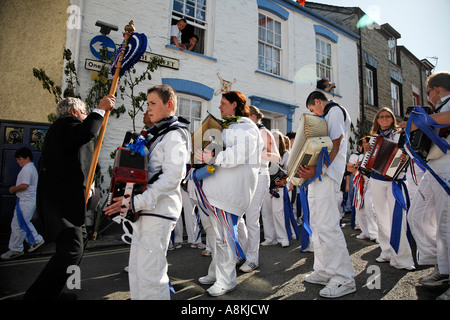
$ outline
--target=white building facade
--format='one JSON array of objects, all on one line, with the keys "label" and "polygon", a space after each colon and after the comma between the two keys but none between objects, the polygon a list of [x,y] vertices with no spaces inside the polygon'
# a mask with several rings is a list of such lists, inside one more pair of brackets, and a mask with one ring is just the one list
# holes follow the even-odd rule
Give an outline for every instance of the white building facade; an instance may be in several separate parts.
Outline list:
[{"label": "white building facade", "polygon": [[[123,38],[122,33],[124,27],[133,19],[137,32],[146,34],[148,38],[147,52],[165,57],[168,66],[160,66],[152,75],[152,79],[139,88],[142,92],[157,84],[170,84],[179,94],[179,113],[192,122],[191,129],[197,128],[209,112],[216,116],[220,115],[219,108],[222,90],[230,89],[245,93],[249,103],[258,107],[265,115],[265,125],[272,130],[277,129],[284,133],[296,131],[300,115],[308,111],[305,105],[306,97],[315,89],[317,80],[324,76],[330,77],[337,87],[329,97],[347,108],[354,124],[359,116],[359,101],[357,35],[291,0],[107,0],[72,0],[70,9],[73,19],[68,21],[67,47],[73,51],[80,81],[80,93],[83,97],[91,82],[93,71],[86,68],[86,60],[96,60],[90,45],[92,39],[100,34],[100,28],[94,24],[99,20],[116,26],[120,29],[107,35],[115,44],[120,44]],[[109,156],[122,142],[126,132],[132,129],[131,119],[125,114],[118,118],[110,117],[100,157],[100,163],[104,172],[113,161]],[[181,51],[170,43],[170,28],[182,16],[189,24],[183,32],[186,36],[195,34],[200,38],[193,52]],[[146,62],[138,62],[135,66],[138,74],[146,68]],[[141,125],[142,114],[138,114],[136,124]],[[118,100],[116,104],[128,103]],[[70,22],[77,27],[69,27]]]}]

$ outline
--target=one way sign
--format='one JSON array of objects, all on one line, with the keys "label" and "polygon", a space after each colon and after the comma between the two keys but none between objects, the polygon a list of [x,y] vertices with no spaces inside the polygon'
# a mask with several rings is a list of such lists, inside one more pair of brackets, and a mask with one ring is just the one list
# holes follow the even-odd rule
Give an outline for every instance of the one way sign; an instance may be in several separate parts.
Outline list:
[{"label": "one way sign", "polygon": [[108,37],[103,35],[98,35],[100,36],[96,36],[91,40],[90,45],[90,49],[93,55],[98,59],[102,59],[101,54],[100,56],[100,51],[102,47],[106,47],[108,50],[108,58],[110,58],[115,55],[116,47],[114,41]]}]

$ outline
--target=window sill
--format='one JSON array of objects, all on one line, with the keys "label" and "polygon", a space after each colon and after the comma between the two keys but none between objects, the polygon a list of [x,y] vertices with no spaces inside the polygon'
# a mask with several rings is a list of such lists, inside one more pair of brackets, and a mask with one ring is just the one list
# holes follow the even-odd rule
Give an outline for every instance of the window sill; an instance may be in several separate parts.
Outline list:
[{"label": "window sill", "polygon": [[201,54],[194,52],[186,50],[181,50],[177,47],[175,45],[171,45],[169,44],[165,46],[167,47],[166,48],[172,49],[176,51],[182,52],[193,55],[210,60],[216,62],[217,62],[217,59],[212,57]]},{"label": "window sill", "polygon": [[335,97],[337,97],[342,98],[342,96],[338,94],[332,92],[328,92],[328,91],[316,88],[314,89],[317,91],[319,91],[332,96]]},{"label": "window sill", "polygon": [[293,83],[293,81],[277,76],[260,70],[256,70],[255,73],[256,73],[264,75],[275,78],[276,79],[284,81],[291,83]]}]

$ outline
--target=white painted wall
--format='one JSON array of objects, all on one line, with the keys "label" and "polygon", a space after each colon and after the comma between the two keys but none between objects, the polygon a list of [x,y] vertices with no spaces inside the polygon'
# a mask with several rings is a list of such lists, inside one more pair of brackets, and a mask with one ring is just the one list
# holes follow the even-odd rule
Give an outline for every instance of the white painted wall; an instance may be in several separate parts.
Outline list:
[{"label": "white painted wall", "polygon": [[[216,59],[216,61],[170,48],[165,47],[169,42],[169,32],[172,1],[168,0],[135,1],[129,0],[83,0],[82,25],[79,43],[79,58],[78,67],[81,86],[80,91],[83,97],[90,84],[92,72],[84,69],[85,59],[96,59],[90,52],[89,43],[93,37],[100,34],[100,29],[94,24],[98,20],[119,26],[119,32],[112,32],[109,36],[117,44],[122,42],[122,29],[131,20],[135,22],[136,31],[147,35],[149,42],[148,51],[165,56],[180,59],[180,69],[176,70],[160,67],[153,75],[153,79],[142,86],[141,91],[145,91],[153,85],[160,84],[162,78],[177,78],[201,83],[218,91],[221,85],[217,75],[228,81],[236,80],[231,89],[243,92],[247,96],[258,96],[288,104],[299,106],[294,116],[293,131],[297,129],[299,116],[306,111],[305,102],[308,95],[315,87],[315,38],[314,25],[321,23],[286,7],[282,7],[290,12],[289,19],[283,23],[283,59],[282,80],[255,72],[258,66],[258,10],[257,1],[239,0],[228,0],[224,1],[208,0],[208,31],[205,55]],[[337,55],[338,92],[341,97],[333,97],[335,101],[346,107],[354,123],[358,117],[359,105],[357,48],[355,41],[339,33],[335,30],[329,29],[339,36]],[[109,187],[109,177],[106,171],[113,161],[109,156],[122,142],[126,131],[131,129],[131,119],[125,114],[118,119],[111,117],[108,124],[105,138],[99,160],[105,175],[105,188]],[[221,96],[217,95],[209,101],[204,101],[204,116],[207,110],[217,116],[220,114],[218,108]],[[140,73],[147,65],[141,62],[135,66]],[[68,41],[71,47],[75,46],[70,39],[76,39],[71,35]],[[118,98],[117,105],[123,104]],[[270,17],[271,13],[263,12]]]}]

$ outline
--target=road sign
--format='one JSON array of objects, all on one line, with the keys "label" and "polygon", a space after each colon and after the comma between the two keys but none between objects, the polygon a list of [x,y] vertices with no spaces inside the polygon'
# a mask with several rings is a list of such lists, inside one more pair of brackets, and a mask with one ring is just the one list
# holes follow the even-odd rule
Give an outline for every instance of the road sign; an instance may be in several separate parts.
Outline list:
[{"label": "road sign", "polygon": [[101,59],[100,51],[102,47],[106,47],[108,50],[108,58],[111,58],[115,53],[116,49],[116,45],[115,45],[113,40],[108,37],[103,35],[98,35],[100,36],[96,36],[91,40],[90,45],[90,49],[92,53],[96,58]]}]

